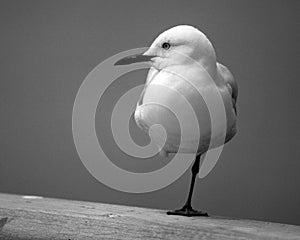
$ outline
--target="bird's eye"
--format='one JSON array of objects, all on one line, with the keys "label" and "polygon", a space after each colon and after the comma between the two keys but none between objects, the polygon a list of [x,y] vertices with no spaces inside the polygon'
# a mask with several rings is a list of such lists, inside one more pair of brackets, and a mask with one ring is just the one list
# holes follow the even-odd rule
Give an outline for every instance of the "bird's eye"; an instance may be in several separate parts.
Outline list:
[{"label": "bird's eye", "polygon": [[162,48],[166,50],[167,50],[171,47],[170,43],[165,42],[162,44]]}]

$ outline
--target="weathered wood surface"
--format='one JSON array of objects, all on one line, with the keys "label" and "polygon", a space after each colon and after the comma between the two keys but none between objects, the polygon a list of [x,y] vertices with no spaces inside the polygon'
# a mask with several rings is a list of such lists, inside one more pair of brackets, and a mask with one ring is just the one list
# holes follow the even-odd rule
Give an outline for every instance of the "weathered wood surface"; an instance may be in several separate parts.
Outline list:
[{"label": "weathered wood surface", "polygon": [[235,239],[300,239],[300,227],[298,226],[273,223],[249,220],[231,219],[220,217],[198,217],[190,218],[178,216],[167,216],[163,210],[158,210],[142,208],[87,202],[45,198],[24,198],[23,196],[6,194],[0,194],[0,239],[62,239],[66,240],[71,239],[73,240],[80,239],[191,239],[195,240],[202,239],[216,239],[220,240]]}]

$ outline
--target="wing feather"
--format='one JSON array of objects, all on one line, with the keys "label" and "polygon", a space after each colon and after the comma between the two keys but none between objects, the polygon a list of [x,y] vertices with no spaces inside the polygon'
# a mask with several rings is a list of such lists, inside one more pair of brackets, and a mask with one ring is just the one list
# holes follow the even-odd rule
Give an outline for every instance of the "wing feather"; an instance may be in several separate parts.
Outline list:
[{"label": "wing feather", "polygon": [[238,87],[237,83],[228,68],[220,63],[217,63],[217,67],[219,72],[224,80],[226,86],[231,95],[232,99],[232,102],[235,113],[237,113],[237,109],[236,105],[238,94]]}]

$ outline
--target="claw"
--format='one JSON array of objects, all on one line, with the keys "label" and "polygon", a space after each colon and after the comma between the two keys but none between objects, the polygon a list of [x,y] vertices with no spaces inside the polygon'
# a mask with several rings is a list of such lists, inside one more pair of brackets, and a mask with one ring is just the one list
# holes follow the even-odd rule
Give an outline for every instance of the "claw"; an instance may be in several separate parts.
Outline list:
[{"label": "claw", "polygon": [[169,211],[168,210],[167,215],[178,215],[190,217],[193,216],[203,216],[208,217],[208,214],[205,212],[200,211],[196,210],[195,210],[190,206],[184,206],[184,207],[178,210]]}]

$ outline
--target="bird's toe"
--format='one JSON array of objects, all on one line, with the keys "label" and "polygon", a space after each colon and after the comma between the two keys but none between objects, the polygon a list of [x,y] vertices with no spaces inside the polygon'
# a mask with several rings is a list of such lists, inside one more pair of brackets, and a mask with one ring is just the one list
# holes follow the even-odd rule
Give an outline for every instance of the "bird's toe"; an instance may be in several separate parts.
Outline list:
[{"label": "bird's toe", "polygon": [[192,207],[188,206],[184,206],[183,208],[176,210],[169,211],[168,210],[167,215],[178,215],[190,217],[195,216],[203,216],[208,217],[208,214],[205,212],[200,211],[196,210],[195,211]]}]

